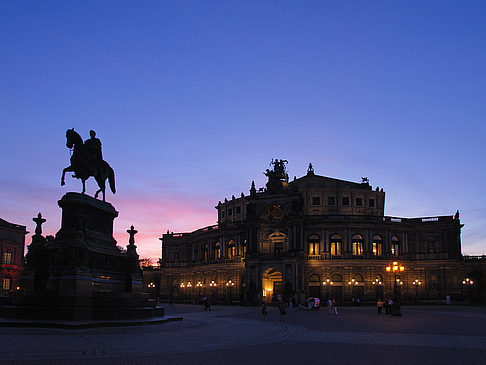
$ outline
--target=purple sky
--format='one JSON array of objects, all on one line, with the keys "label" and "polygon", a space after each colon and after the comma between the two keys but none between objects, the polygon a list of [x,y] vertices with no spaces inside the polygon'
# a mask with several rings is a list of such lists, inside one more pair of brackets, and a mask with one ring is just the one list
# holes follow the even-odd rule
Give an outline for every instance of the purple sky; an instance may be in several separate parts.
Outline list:
[{"label": "purple sky", "polygon": [[[486,254],[485,162],[486,112],[486,5],[485,1],[348,1],[176,1],[172,2],[82,1],[4,1],[0,2],[0,119],[3,131],[0,146],[0,218],[35,229],[32,219],[39,211],[47,218],[44,234],[55,234],[61,222],[57,201],[65,192],[82,190],[80,181],[67,177],[67,186],[59,186],[61,170],[69,164],[69,152],[65,145],[65,130],[74,126],[85,140],[93,128],[103,143],[103,157],[115,169],[118,193],[107,198],[120,213],[114,224],[119,246],[129,244],[127,230],[132,223],[140,232],[135,239],[141,257],[160,257],[160,235],[166,231],[189,231],[216,223],[217,215],[214,207],[218,201],[248,191],[252,179],[258,187],[265,185],[264,172],[272,158],[289,159],[289,176],[302,176],[311,161],[317,174],[359,182],[362,176],[369,176],[371,184],[387,191],[386,215],[406,217],[452,215],[459,208],[463,227],[463,253]],[[88,193],[95,193],[95,181],[88,181]]]}]

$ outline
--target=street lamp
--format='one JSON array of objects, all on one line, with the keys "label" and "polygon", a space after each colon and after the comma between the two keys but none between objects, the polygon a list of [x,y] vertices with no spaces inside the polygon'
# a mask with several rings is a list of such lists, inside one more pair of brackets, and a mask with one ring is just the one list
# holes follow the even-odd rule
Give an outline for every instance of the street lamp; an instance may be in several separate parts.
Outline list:
[{"label": "street lamp", "polygon": [[468,288],[469,299],[472,301],[474,298],[470,293],[472,292],[473,294],[474,281],[469,278],[467,278],[462,282],[465,288]]},{"label": "street lamp", "polygon": [[234,285],[234,281],[233,283],[231,279],[228,279],[227,283],[226,281],[227,293],[229,293],[229,298],[228,298],[230,305],[232,301],[232,288]]},{"label": "street lamp", "polygon": [[180,286],[182,294],[182,298],[185,299],[184,293],[185,295],[184,290],[185,286],[184,282],[181,282]]},{"label": "street lamp", "polygon": [[[360,301],[359,296],[356,291],[358,285],[360,285],[360,282],[354,278],[352,278],[349,282],[348,280],[348,284],[352,286],[352,293],[353,297],[352,299],[353,305],[358,305],[360,304],[359,299]],[[359,298],[356,298],[357,297]]]},{"label": "street lamp", "polygon": [[382,288],[383,283],[378,276],[372,282],[372,284],[375,289],[375,296],[380,299],[383,298],[384,301],[383,294],[383,286]]},{"label": "street lamp", "polygon": [[420,280],[416,279],[412,282],[412,284],[415,288],[416,292],[416,303],[418,300],[418,294],[419,286],[423,285],[422,284],[422,282]]},{"label": "street lamp", "polygon": [[201,298],[200,292],[200,288],[204,285],[200,282],[202,281],[198,281],[196,284],[197,292],[196,296],[197,295],[196,301]]},{"label": "street lamp", "polygon": [[211,289],[212,293],[212,301],[214,301],[214,297],[215,295],[214,293],[217,286],[217,283],[213,280],[212,280],[209,285],[210,286],[212,290]]},{"label": "street lamp", "polygon": [[153,293],[155,286],[156,285],[152,282],[150,282],[147,286],[148,289],[150,294],[150,297],[152,297],[154,293]]},{"label": "street lamp", "polygon": [[392,264],[386,267],[386,271],[394,274],[394,295],[395,299],[393,304],[392,315],[397,316],[401,316],[401,286],[404,283],[400,279],[399,273],[405,270],[404,266],[399,264],[395,260]]},{"label": "street lamp", "polygon": [[377,278],[372,281],[372,285],[382,285],[382,282]]},{"label": "street lamp", "polygon": [[328,278],[324,281],[323,281],[322,285],[326,287],[327,293],[327,298],[328,300],[330,299],[329,292],[330,289],[328,288],[333,285],[333,282]]}]

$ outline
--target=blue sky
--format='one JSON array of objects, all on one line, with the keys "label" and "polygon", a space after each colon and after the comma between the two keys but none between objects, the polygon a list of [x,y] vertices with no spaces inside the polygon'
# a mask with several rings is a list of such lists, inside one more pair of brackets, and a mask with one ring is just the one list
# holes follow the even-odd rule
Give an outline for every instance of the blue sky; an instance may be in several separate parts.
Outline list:
[{"label": "blue sky", "polygon": [[[347,1],[176,1],[172,2],[86,1],[4,1],[0,3],[0,120],[4,134],[0,146],[0,218],[35,229],[31,220],[40,210],[47,219],[45,234],[55,234],[61,221],[57,201],[66,191],[80,191],[81,183],[68,177],[67,186],[59,187],[61,169],[69,163],[69,152],[65,145],[65,129],[73,127],[86,139],[94,128],[103,144],[103,155],[116,171],[117,195],[107,197],[121,213],[114,226],[120,246],[128,244],[126,231],[132,223],[140,232],[136,237],[140,256],[160,257],[160,235],[167,230],[188,231],[216,223],[216,202],[248,190],[253,179],[259,187],[265,184],[264,172],[272,158],[287,158],[290,177],[303,175],[310,161],[320,175],[356,181],[367,175],[372,185],[383,187],[387,193],[386,214],[405,217],[451,215],[459,208],[464,226],[462,238],[464,254],[486,254],[485,162],[486,108],[486,3],[480,1]],[[95,182],[88,182],[88,192],[95,192]]]}]

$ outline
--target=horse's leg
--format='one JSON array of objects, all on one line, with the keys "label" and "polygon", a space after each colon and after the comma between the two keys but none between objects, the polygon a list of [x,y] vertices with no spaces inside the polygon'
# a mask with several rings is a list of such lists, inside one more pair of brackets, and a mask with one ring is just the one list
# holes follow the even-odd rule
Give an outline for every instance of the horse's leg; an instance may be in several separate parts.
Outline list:
[{"label": "horse's leg", "polygon": [[62,174],[61,182],[61,186],[64,186],[65,184],[65,173],[68,172],[72,172],[73,170],[72,166],[67,166],[69,167],[64,168]]},{"label": "horse's leg", "polygon": [[97,175],[96,180],[100,189],[96,192],[95,197],[96,198],[101,191],[103,196],[103,201],[105,201],[105,179]]}]

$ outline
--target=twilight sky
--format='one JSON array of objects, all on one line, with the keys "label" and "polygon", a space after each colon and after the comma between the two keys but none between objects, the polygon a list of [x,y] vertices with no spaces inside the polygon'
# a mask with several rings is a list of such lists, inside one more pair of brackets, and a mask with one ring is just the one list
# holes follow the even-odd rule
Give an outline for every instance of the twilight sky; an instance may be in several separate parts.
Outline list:
[{"label": "twilight sky", "polygon": [[[65,130],[74,126],[85,140],[93,128],[103,143],[103,157],[115,170],[118,194],[106,196],[120,213],[115,222],[115,237],[121,247],[129,244],[127,230],[132,223],[139,232],[135,240],[141,257],[160,258],[160,237],[164,231],[186,232],[217,223],[216,203],[249,190],[252,179],[259,188],[267,182],[263,173],[273,157],[287,159],[290,178],[303,176],[310,161],[317,174],[358,182],[364,175],[387,192],[386,215],[405,217],[449,215],[461,210],[463,254],[486,254],[486,166],[486,2],[480,1],[146,1],[0,1],[0,122],[3,130],[0,146],[0,218],[27,226],[28,231],[34,232],[32,218],[40,211],[47,220],[43,233],[54,234],[60,227],[60,209],[56,202],[68,191],[81,191],[81,182],[68,176],[64,187],[60,186],[61,169],[69,165],[69,151],[65,145]],[[93,178],[86,184],[90,195],[97,189]]]}]

